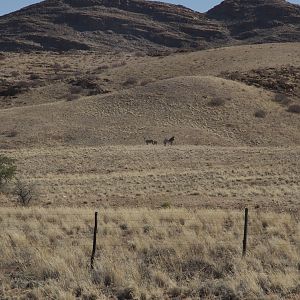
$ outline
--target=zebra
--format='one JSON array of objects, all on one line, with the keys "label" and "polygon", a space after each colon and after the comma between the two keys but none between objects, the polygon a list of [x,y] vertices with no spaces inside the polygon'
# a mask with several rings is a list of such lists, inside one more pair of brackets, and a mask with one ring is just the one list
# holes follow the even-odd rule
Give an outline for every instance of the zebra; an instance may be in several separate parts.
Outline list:
[{"label": "zebra", "polygon": [[144,140],[147,145],[152,144],[152,145],[156,145],[159,143],[155,140],[151,139],[146,139],[144,136]]},{"label": "zebra", "polygon": [[163,142],[166,147],[168,144],[173,145],[173,143],[175,139],[175,138],[173,135],[170,139],[166,138],[165,138]]}]

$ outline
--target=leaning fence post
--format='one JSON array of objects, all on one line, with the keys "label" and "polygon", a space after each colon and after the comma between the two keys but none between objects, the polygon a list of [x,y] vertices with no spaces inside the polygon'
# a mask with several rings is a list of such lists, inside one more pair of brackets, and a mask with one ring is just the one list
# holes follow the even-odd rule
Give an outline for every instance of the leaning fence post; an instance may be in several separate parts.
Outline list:
[{"label": "leaning fence post", "polygon": [[247,242],[248,226],[248,208],[245,208],[245,213],[244,226],[244,230],[243,247],[243,251],[242,256],[245,257],[247,249]]},{"label": "leaning fence post", "polygon": [[97,232],[97,226],[98,216],[98,212],[95,212],[95,220],[94,229],[93,242],[93,246],[91,258],[91,269],[94,269],[94,259],[96,250],[96,246]]}]

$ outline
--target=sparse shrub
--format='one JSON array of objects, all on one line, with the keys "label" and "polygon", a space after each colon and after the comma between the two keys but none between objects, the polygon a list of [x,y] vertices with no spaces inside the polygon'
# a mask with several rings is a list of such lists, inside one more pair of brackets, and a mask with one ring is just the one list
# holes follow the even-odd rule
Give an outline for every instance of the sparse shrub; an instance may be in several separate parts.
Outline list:
[{"label": "sparse shrub", "polygon": [[132,77],[128,78],[123,84],[124,86],[128,86],[137,84],[138,82],[136,78]]},{"label": "sparse shrub", "polygon": [[16,173],[16,171],[15,160],[2,155],[0,155],[0,188],[8,182],[13,179]]},{"label": "sparse shrub", "polygon": [[276,94],[274,100],[274,101],[283,105],[288,105],[291,101],[291,100],[286,94],[282,94],[278,93],[280,94]]},{"label": "sparse shrub", "polygon": [[155,81],[153,80],[155,79],[145,79],[141,81],[140,84],[141,86],[145,86]]},{"label": "sparse shrub", "polygon": [[80,95],[76,94],[69,94],[66,96],[66,100],[69,101],[74,101],[79,99],[80,97]]},{"label": "sparse shrub", "polygon": [[0,61],[5,59],[6,58],[4,54],[2,53],[0,53]]},{"label": "sparse shrub", "polygon": [[126,300],[135,299],[135,292],[134,288],[128,287],[120,289],[117,293],[117,299],[120,300]]},{"label": "sparse shrub", "polygon": [[266,111],[265,111],[261,109],[260,109],[256,111],[254,115],[255,115],[256,118],[265,118],[267,114]]},{"label": "sparse shrub", "polygon": [[82,295],[82,300],[97,300],[97,298],[98,298],[96,294],[90,293],[92,294],[86,294]]},{"label": "sparse shrub", "polygon": [[120,229],[125,230],[123,231],[128,230],[128,225],[124,223],[125,224],[122,224],[120,225]]},{"label": "sparse shrub", "polygon": [[106,93],[108,91],[103,90],[98,84],[97,81],[97,77],[93,76],[92,76],[74,79],[73,79],[68,82],[72,85],[70,88],[71,93],[74,94],[78,94],[83,92],[86,94],[85,95],[89,96]]},{"label": "sparse shrub", "polygon": [[20,75],[19,72],[15,71],[13,71],[12,73],[11,71],[11,76],[14,77],[16,77]]},{"label": "sparse shrub", "polygon": [[12,138],[17,136],[18,134],[19,133],[15,130],[12,130],[6,133],[6,137],[8,137]]},{"label": "sparse shrub", "polygon": [[173,299],[173,298],[177,298],[177,299],[181,296],[182,292],[183,291],[179,288],[181,287],[173,287],[171,288],[170,288],[168,292],[169,296]]},{"label": "sparse shrub", "polygon": [[110,66],[113,68],[122,67],[120,66],[125,66],[126,65],[126,61],[125,60],[123,61],[114,63]]},{"label": "sparse shrub", "polygon": [[144,52],[140,51],[139,51],[135,53],[135,56],[138,57],[145,57],[146,55]]},{"label": "sparse shrub", "polygon": [[71,86],[70,89],[71,94],[80,94],[83,90],[84,89],[80,86]]},{"label": "sparse shrub", "polygon": [[57,63],[53,64],[53,66],[54,71],[58,72],[56,71],[61,71],[63,68],[63,66],[58,63]]},{"label": "sparse shrub", "polygon": [[59,81],[63,81],[65,79],[65,75],[63,74],[58,74],[52,79]]},{"label": "sparse shrub", "polygon": [[29,291],[25,296],[20,299],[23,300],[38,300],[39,298],[35,293],[34,291]]},{"label": "sparse shrub", "polygon": [[4,82],[4,86],[1,90],[0,92],[0,96],[9,97],[13,97],[17,95],[18,94],[28,91],[30,86],[28,82],[24,81],[18,81],[20,82],[12,83]]},{"label": "sparse shrub", "polygon": [[288,108],[288,112],[299,114],[300,112],[300,105],[296,104],[292,104],[294,105],[290,105]]},{"label": "sparse shrub", "polygon": [[161,204],[161,208],[162,208],[166,209],[171,207],[171,204],[169,202],[165,202]]},{"label": "sparse shrub", "polygon": [[40,78],[41,77],[37,74],[31,74],[29,78],[31,79],[29,80],[36,80]]},{"label": "sparse shrub", "polygon": [[236,300],[241,299],[235,293],[233,289],[224,282],[222,281],[215,281],[217,282],[202,283],[202,284],[199,289],[199,297],[202,299],[217,299],[232,300]]},{"label": "sparse shrub", "polygon": [[101,65],[97,68],[95,70],[96,73],[99,73],[100,71],[100,73],[105,70],[109,69],[109,65],[105,64]]},{"label": "sparse shrub", "polygon": [[14,192],[17,197],[17,203],[22,206],[28,206],[32,200],[34,196],[34,186],[31,184],[27,184],[17,179]]},{"label": "sparse shrub", "polygon": [[225,103],[224,99],[220,98],[215,98],[211,100],[210,100],[208,104],[209,106],[216,107],[223,106]]}]

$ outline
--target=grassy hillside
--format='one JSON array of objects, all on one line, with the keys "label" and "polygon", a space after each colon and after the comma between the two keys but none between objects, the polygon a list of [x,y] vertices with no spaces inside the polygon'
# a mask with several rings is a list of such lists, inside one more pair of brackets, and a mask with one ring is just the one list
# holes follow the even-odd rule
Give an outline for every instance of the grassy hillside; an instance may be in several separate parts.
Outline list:
[{"label": "grassy hillside", "polygon": [[[254,87],[249,87],[240,83],[213,77],[183,77],[155,82],[139,88],[114,93],[104,96],[83,97],[75,101],[60,101],[54,103],[0,110],[2,136],[0,138],[3,147],[50,145],[56,144],[89,145],[134,144],[143,144],[143,137],[154,137],[160,141],[166,136],[176,135],[176,143],[181,144],[201,145],[238,146],[244,145],[275,146],[300,145],[300,139],[299,133],[300,127],[299,116],[290,113],[273,101],[274,95]],[[266,114],[262,118],[258,118],[254,115],[261,110]],[[16,132],[14,137],[9,136],[11,131]]]}]

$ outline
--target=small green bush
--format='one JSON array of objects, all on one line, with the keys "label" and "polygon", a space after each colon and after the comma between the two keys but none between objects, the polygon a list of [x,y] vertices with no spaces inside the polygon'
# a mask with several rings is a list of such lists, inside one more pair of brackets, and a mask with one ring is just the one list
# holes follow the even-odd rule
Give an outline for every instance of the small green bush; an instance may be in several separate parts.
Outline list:
[{"label": "small green bush", "polygon": [[0,155],[0,188],[8,182],[13,179],[16,173],[16,167],[14,163],[15,161],[12,159],[2,155]]}]

